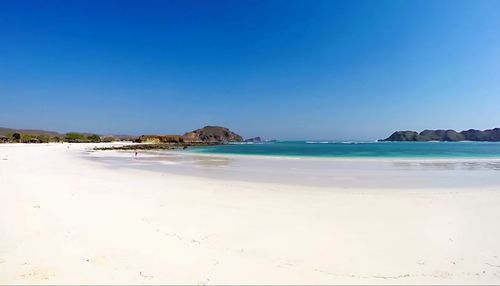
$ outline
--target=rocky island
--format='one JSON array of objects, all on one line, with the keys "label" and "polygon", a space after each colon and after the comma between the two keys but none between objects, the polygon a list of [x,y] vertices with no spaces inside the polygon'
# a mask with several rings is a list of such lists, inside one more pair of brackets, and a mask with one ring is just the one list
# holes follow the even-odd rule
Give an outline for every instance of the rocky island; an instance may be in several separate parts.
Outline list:
[{"label": "rocky island", "polygon": [[450,129],[448,130],[425,130],[419,133],[415,131],[397,131],[392,134],[387,138],[378,141],[411,141],[416,142],[439,141],[451,142],[464,141],[472,141],[495,142],[500,142],[500,128],[495,128],[493,129],[488,129],[483,131],[479,130],[471,129],[459,132]]},{"label": "rocky island", "polygon": [[254,138],[245,139],[244,142],[249,143],[261,143],[262,141],[261,137],[252,137]]}]

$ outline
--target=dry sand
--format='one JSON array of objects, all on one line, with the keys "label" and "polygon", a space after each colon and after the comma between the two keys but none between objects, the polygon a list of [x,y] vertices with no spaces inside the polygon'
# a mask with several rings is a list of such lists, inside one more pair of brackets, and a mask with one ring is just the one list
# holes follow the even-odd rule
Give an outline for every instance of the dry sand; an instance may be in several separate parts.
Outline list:
[{"label": "dry sand", "polygon": [[[66,144],[32,145],[0,144],[0,284],[308,284],[500,284],[500,187],[492,186],[461,188],[401,189],[318,187],[216,179],[205,176],[191,176],[126,167],[85,159],[84,149],[94,145],[74,144],[68,149]],[[131,164],[136,164],[130,153],[102,152],[98,154],[114,154],[130,159]]]}]

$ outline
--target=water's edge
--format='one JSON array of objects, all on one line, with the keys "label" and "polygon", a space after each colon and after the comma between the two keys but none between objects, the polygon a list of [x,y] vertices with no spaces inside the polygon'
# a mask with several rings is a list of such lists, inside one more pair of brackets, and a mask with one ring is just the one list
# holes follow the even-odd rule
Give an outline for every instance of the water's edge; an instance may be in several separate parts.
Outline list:
[{"label": "water's edge", "polygon": [[231,155],[245,155],[290,158],[338,158],[353,159],[362,158],[371,159],[375,158],[400,159],[500,159],[500,142],[327,142],[310,143],[312,141],[283,141],[283,142],[256,144],[233,144],[216,146],[191,148],[189,152],[200,154]]}]

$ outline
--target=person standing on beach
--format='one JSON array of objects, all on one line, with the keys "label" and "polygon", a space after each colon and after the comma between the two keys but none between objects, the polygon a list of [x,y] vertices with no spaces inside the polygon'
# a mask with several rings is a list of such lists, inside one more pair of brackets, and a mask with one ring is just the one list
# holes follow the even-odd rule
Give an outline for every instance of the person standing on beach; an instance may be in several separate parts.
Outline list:
[{"label": "person standing on beach", "polygon": [[137,158],[138,152],[138,150],[136,149],[134,150],[135,154],[135,158]]}]

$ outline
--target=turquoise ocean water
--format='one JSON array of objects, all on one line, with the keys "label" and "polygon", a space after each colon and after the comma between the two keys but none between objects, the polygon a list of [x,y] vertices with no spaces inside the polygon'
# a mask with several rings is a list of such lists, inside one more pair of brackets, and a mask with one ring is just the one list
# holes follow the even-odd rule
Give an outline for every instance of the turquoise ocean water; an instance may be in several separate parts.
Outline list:
[{"label": "turquoise ocean water", "polygon": [[279,141],[281,142],[250,144],[232,144],[199,148],[193,148],[192,151],[201,153],[216,154],[252,155],[271,156],[308,157],[358,158],[419,158],[423,159],[428,158],[496,158],[500,159],[500,142],[350,142],[328,141]]}]

